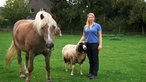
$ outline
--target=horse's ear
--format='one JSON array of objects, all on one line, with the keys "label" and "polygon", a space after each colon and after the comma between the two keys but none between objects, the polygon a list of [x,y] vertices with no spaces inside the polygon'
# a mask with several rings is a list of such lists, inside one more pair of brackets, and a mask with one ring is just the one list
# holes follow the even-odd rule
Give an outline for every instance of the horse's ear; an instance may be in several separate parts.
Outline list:
[{"label": "horse's ear", "polygon": [[42,20],[44,18],[43,14],[41,14],[40,17]]},{"label": "horse's ear", "polygon": [[59,36],[60,38],[62,35],[61,31],[59,27],[58,27],[56,28],[55,29],[55,35]]}]

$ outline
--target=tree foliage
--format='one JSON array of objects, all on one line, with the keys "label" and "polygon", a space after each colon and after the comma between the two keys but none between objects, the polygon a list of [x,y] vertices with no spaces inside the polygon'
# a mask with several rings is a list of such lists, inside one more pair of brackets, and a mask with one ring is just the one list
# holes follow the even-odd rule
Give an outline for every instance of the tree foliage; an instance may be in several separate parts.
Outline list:
[{"label": "tree foliage", "polygon": [[[82,32],[84,26],[86,23],[87,15],[89,12],[93,12],[95,14],[97,23],[101,24],[104,33],[105,32],[112,32],[116,33],[131,32],[142,32],[143,35],[146,30],[146,2],[143,0],[51,0],[53,4],[52,3],[51,11],[53,16],[62,30],[70,33],[74,33],[76,31]],[[7,0],[6,3],[6,4],[3,9],[3,18],[8,19],[11,23],[12,24],[16,22],[17,20],[25,18],[28,16],[29,16],[29,7],[27,3],[24,3],[25,0]]]},{"label": "tree foliage", "polygon": [[17,21],[21,19],[22,19],[26,18],[29,14],[29,8],[28,4],[24,2],[26,0],[7,0],[6,3],[6,4],[3,9],[3,15],[5,19],[8,19],[11,24],[13,24]]},{"label": "tree foliage", "polygon": [[146,23],[146,2],[143,1],[145,0],[52,0],[52,1],[54,5],[52,5],[52,10],[51,10],[57,21],[63,30],[69,31],[70,32],[77,31],[77,30],[81,31],[86,22],[86,17],[89,12],[93,12],[95,14],[96,18],[96,22],[100,23],[103,29],[103,31],[107,31],[119,33],[124,32],[130,32],[128,31],[136,32],[140,32],[142,31],[141,28],[143,25],[143,31],[146,31],[145,27]]}]

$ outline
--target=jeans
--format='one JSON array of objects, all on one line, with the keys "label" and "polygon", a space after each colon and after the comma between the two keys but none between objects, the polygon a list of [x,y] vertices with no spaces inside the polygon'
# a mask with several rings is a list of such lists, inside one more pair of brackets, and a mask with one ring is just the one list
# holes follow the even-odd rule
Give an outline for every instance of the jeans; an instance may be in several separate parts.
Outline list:
[{"label": "jeans", "polygon": [[90,66],[89,70],[89,74],[91,74],[95,76],[99,75],[98,74],[99,66],[99,59],[98,55],[99,51],[98,50],[98,45],[100,44],[96,43],[87,43],[87,54],[89,61]]}]

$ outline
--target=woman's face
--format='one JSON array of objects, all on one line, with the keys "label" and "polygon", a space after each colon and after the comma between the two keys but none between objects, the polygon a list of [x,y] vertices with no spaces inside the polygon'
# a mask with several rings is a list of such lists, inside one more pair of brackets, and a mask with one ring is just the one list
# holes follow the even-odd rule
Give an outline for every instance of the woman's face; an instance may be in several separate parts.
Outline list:
[{"label": "woman's face", "polygon": [[93,23],[94,21],[94,16],[90,15],[88,17],[88,21],[89,23]]}]

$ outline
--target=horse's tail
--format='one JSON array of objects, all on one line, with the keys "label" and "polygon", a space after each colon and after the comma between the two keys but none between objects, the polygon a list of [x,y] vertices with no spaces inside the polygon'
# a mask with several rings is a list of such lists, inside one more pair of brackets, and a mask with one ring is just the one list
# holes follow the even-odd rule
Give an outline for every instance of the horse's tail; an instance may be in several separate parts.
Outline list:
[{"label": "horse's tail", "polygon": [[12,40],[10,48],[8,50],[6,57],[6,65],[9,65],[11,62],[16,53],[16,48],[13,41]]}]

